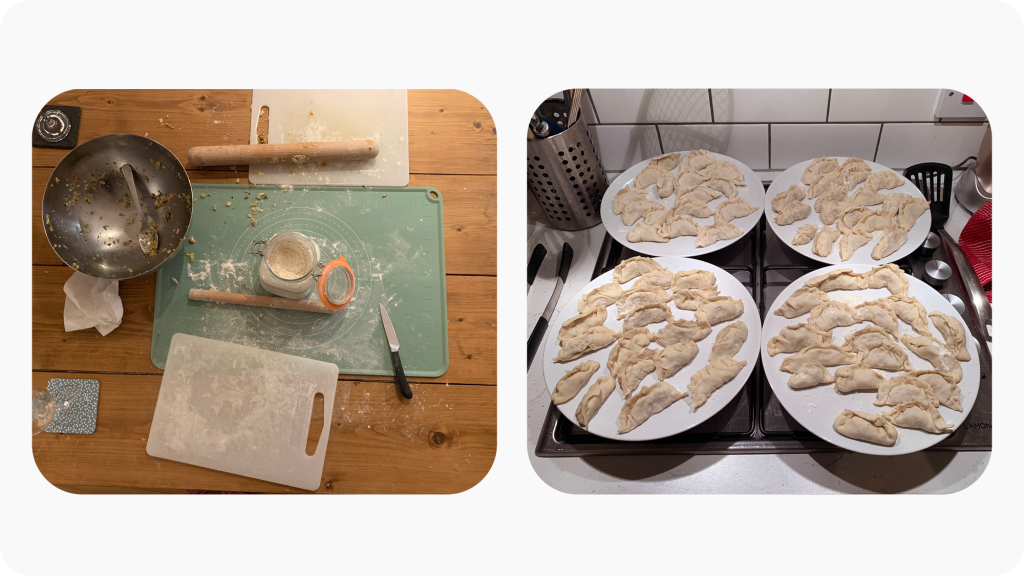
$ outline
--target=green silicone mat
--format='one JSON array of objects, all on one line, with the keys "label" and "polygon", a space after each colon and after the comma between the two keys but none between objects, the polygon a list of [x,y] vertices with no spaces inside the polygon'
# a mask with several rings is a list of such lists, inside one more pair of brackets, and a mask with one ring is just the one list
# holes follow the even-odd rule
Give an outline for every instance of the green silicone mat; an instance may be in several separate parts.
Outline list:
[{"label": "green silicone mat", "polygon": [[[193,184],[194,208],[189,235],[196,241],[185,245],[174,258],[158,269],[151,357],[158,369],[165,366],[172,336],[178,332],[335,363],[341,374],[392,375],[388,343],[381,324],[378,302],[385,304],[400,342],[404,370],[410,376],[436,377],[446,372],[449,362],[442,205],[441,195],[433,188],[360,188]],[[190,288],[268,295],[258,281],[259,257],[250,255],[250,243],[286,231],[298,231],[310,237],[318,246],[323,264],[343,255],[354,271],[356,282],[355,296],[346,308],[331,315],[194,301],[187,299]]]}]

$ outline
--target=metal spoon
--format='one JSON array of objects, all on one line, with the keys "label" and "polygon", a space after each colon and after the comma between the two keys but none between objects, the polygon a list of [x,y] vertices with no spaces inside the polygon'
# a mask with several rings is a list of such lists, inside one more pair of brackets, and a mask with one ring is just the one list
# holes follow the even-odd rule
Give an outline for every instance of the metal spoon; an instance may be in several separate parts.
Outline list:
[{"label": "metal spoon", "polygon": [[125,179],[129,188],[137,213],[141,228],[139,239],[139,244],[144,253],[148,256],[155,255],[158,249],[159,241],[156,222],[149,215],[144,213],[139,198],[136,188],[134,178],[134,170],[128,163],[121,166],[121,172]]}]

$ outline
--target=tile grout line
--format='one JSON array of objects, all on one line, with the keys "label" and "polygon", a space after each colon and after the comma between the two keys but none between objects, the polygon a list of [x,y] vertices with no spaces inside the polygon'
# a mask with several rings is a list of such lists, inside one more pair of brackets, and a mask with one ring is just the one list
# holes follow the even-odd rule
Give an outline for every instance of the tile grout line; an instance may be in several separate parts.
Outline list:
[{"label": "tile grout line", "polygon": [[715,123],[714,115],[713,102],[712,93],[712,89],[708,88],[709,103],[709,107],[711,118],[711,124]]},{"label": "tile grout line", "polygon": [[878,138],[876,144],[876,148],[873,159],[873,162],[877,162],[878,151],[880,147],[880,143],[885,123],[880,123],[879,133]]},{"label": "tile grout line", "polygon": [[829,89],[828,100],[827,104],[826,117],[825,122],[827,123],[829,122],[830,112],[830,108],[832,92],[832,89]]},{"label": "tile grout line", "polygon": [[594,111],[595,119],[596,120],[595,125],[601,125],[599,114],[596,106],[592,98],[591,89],[586,89],[588,98],[591,103],[592,109]]},{"label": "tile grout line", "polygon": [[770,170],[772,169],[771,154],[772,149],[771,138],[771,128],[772,124],[768,123],[768,169]]},{"label": "tile grout line", "polygon": [[659,125],[655,124],[656,133],[658,138],[659,144],[660,154],[665,154],[665,148],[663,144],[660,132]]}]

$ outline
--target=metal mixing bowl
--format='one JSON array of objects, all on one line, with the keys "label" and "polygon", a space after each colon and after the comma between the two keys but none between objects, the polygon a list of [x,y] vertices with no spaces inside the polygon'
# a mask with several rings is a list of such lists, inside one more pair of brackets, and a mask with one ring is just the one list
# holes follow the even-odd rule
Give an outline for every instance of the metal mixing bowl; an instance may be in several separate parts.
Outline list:
[{"label": "metal mixing bowl", "polygon": [[[188,236],[193,204],[192,188],[185,169],[171,152],[153,140],[132,134],[113,134],[95,138],[77,147],[66,156],[53,171],[44,191],[42,209],[44,230],[49,243],[63,262],[82,273],[99,278],[122,280],[151,273],[174,256]],[[140,223],[126,183],[120,171],[126,162],[136,171],[136,184],[142,206],[157,224],[159,243],[157,255],[147,257],[139,245]]]}]

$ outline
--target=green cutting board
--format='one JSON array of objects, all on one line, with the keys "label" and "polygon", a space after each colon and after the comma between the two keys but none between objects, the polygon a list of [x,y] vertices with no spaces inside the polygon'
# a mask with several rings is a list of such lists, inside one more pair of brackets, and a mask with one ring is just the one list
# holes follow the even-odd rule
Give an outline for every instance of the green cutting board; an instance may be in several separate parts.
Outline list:
[{"label": "green cutting board", "polygon": [[[165,367],[172,335],[182,333],[335,363],[341,374],[388,375],[393,373],[387,341],[382,326],[378,304],[383,302],[395,327],[407,376],[437,377],[446,372],[449,363],[442,204],[441,195],[432,188],[295,187],[193,184],[194,206],[189,236],[196,241],[185,245],[174,258],[158,269],[151,357],[158,369]],[[347,308],[330,315],[195,301],[188,300],[189,289],[196,288],[268,295],[258,281],[259,257],[250,255],[250,244],[285,231],[300,231],[318,244],[322,263],[344,256],[357,277],[355,295]]]}]

